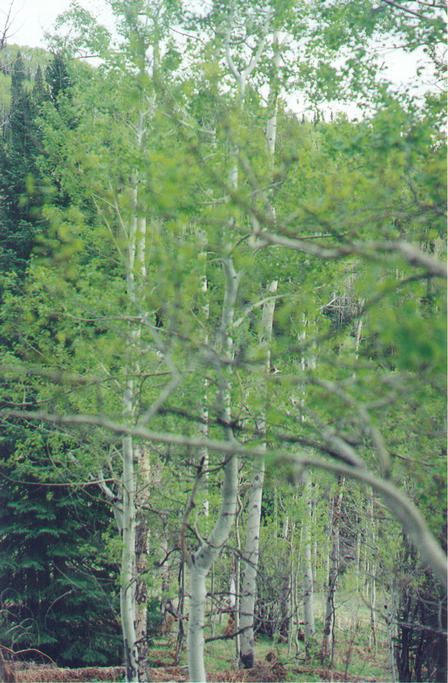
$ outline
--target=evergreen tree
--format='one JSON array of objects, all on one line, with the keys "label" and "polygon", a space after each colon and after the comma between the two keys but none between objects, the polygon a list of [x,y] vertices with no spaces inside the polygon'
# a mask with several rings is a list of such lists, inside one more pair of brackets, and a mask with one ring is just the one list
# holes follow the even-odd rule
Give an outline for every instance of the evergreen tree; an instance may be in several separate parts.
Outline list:
[{"label": "evergreen tree", "polygon": [[34,111],[38,113],[40,107],[48,98],[48,92],[47,88],[42,71],[41,67],[42,66],[38,65],[35,75],[33,84],[32,95],[32,99],[34,106]]},{"label": "evergreen tree", "polygon": [[44,98],[41,75],[39,71],[32,92],[27,81],[27,72],[20,52],[11,68],[11,106],[0,149],[0,195],[2,199],[0,211],[0,264],[2,272],[14,272],[23,273],[41,223],[39,209],[42,201],[37,190],[39,182],[39,176],[36,165],[39,135],[36,119],[40,105]]},{"label": "evergreen tree", "polygon": [[120,663],[120,631],[115,594],[117,577],[116,568],[104,554],[104,537],[108,528],[108,506],[68,486],[58,484],[59,478],[43,449],[51,448],[40,431],[16,430],[3,439],[0,466],[0,590],[3,606],[0,620],[0,635],[2,643],[13,650],[36,648],[62,665],[115,664]]},{"label": "evergreen tree", "polygon": [[53,54],[52,60],[46,70],[45,78],[49,88],[51,102],[52,101],[58,107],[58,98],[61,93],[68,94],[72,81],[70,74],[69,74],[66,61],[61,53],[59,52]]}]

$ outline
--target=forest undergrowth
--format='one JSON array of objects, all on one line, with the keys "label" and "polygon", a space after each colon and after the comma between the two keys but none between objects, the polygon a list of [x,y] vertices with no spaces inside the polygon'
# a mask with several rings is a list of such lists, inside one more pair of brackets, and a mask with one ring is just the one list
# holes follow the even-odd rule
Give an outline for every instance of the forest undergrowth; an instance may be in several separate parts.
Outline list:
[{"label": "forest undergrowth", "polygon": [[[306,654],[303,642],[299,639],[294,643],[288,643],[285,638],[256,637],[254,667],[244,670],[239,668],[236,663],[234,638],[227,638],[206,643],[205,657],[209,680],[215,683],[228,682],[266,683],[270,681],[281,681],[302,683],[319,681],[386,682],[391,680],[390,656],[386,628],[381,624],[376,625],[374,644],[367,606],[346,594],[337,610],[338,627],[335,635],[333,662],[321,660],[319,642]],[[79,681],[112,681],[119,683],[124,680],[125,667],[103,667],[61,668],[54,664],[18,661],[9,665],[6,683],[49,683]],[[177,632],[174,628],[171,634],[152,639],[148,655],[148,681],[161,682],[183,682],[188,680],[188,667],[185,647],[176,665],[176,644]],[[227,615],[221,615],[215,629],[215,636],[224,636],[228,622]],[[316,620],[317,633],[322,631],[322,616]],[[323,612],[323,603],[318,608],[316,613]]]}]

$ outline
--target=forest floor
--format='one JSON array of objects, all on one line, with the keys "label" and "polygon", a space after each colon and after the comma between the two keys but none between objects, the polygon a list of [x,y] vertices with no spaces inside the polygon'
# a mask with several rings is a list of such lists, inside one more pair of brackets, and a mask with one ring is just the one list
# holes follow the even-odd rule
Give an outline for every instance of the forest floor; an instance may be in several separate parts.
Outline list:
[{"label": "forest floor", "polygon": [[[322,665],[319,657],[320,643],[316,641],[316,645],[310,657],[305,658],[303,644],[299,642],[299,651],[285,643],[260,635],[256,638],[255,667],[247,670],[238,669],[235,664],[235,642],[231,639],[219,639],[205,644],[205,662],[208,680],[212,683],[224,682],[231,683],[266,683],[278,681],[301,683],[316,683],[320,681],[345,681],[355,683],[383,683],[392,681],[386,628],[378,622],[375,634],[376,644],[372,644],[372,635],[369,622],[369,616],[362,605],[353,604],[346,599],[344,613],[338,615],[338,626],[334,646],[333,666]],[[118,683],[124,679],[124,666],[106,667],[62,668],[55,665],[17,662],[6,664],[6,670],[0,683],[45,683],[103,681]],[[177,665],[175,663],[175,636],[174,631],[171,635],[154,639],[149,652],[148,681],[178,683],[188,682],[187,658],[185,648]],[[216,626],[217,633],[225,633],[226,622],[221,620]],[[322,632],[322,622],[320,616],[316,622],[317,633]],[[207,631],[206,636],[216,635]]]},{"label": "forest floor", "polygon": [[[216,642],[212,658],[209,653],[207,665],[208,679],[211,683],[225,682],[230,683],[265,683],[277,681],[298,682],[335,681],[360,682],[371,683],[391,680],[386,666],[387,654],[384,650],[379,649],[374,653],[359,649],[351,650],[352,661],[336,658],[334,666],[330,668],[321,665],[317,661],[301,662],[300,659],[288,657],[286,647],[276,646],[275,650],[267,650],[272,641],[267,639],[259,644],[255,665],[252,669],[242,670],[235,667],[231,645],[225,641]],[[33,664],[17,662],[6,664],[4,683],[45,683],[103,681],[111,681],[118,683],[124,679],[124,667],[103,667],[61,668],[54,665]],[[188,681],[188,667],[184,664],[174,666],[171,661],[172,651],[168,647],[168,643],[158,642],[158,649],[150,651],[150,667],[148,671],[148,680],[157,683],[161,682],[182,683]]]},{"label": "forest floor", "polygon": [[[234,668],[221,672],[209,672],[207,676],[209,681],[213,683],[225,682],[230,683],[256,683],[282,681],[331,681],[364,682],[369,683],[388,679],[370,678],[350,675],[334,669],[318,668],[310,666],[300,666],[295,669],[296,676],[292,677],[284,665],[278,661],[274,663],[257,662],[252,669],[242,670]],[[124,679],[124,667],[89,667],[74,669],[53,667],[49,668],[37,667],[22,669],[10,666],[5,683],[46,683],[102,681],[110,681],[118,683]],[[148,669],[148,680],[157,683],[161,682],[182,683],[188,681],[188,672],[185,666],[168,666],[157,668]]]}]

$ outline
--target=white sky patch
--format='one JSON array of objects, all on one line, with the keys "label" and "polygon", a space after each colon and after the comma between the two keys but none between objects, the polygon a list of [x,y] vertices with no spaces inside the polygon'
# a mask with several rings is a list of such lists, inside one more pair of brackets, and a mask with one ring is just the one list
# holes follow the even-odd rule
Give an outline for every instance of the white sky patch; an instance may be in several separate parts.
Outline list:
[{"label": "white sky patch", "polygon": [[[53,29],[55,21],[59,15],[69,9],[71,0],[14,0],[11,15],[10,27],[7,34],[9,43],[32,47],[46,48],[45,34]],[[97,17],[100,23],[110,23],[110,12],[102,0],[82,0],[79,4]],[[0,0],[0,32],[2,32],[11,2],[7,0]]]},{"label": "white sky patch", "polygon": [[[43,2],[40,0],[16,0],[13,4],[7,36],[8,42],[31,47],[44,47],[44,32],[50,28],[59,14],[68,8],[70,0],[58,0],[51,2]],[[2,32],[4,27],[10,5],[10,0],[0,0],[0,25]]]},{"label": "white sky patch", "polygon": [[[46,48],[45,33],[52,31],[56,18],[70,7],[70,0],[12,0],[12,9],[7,36],[8,42],[33,47]],[[385,45],[378,49],[379,61],[384,62],[385,68],[384,76],[389,79],[399,89],[420,96],[426,91],[434,87],[431,70],[428,66],[428,61],[421,49],[412,53]],[[104,0],[77,0],[79,4],[95,16],[109,30],[113,29],[113,18],[110,8]],[[343,111],[351,118],[358,115],[358,108],[351,104],[329,103],[321,109],[323,113]],[[306,107],[298,94],[292,93],[287,99],[288,106],[297,113],[305,113]],[[0,33],[2,33],[11,4],[11,0],[0,0]],[[421,74],[416,73],[419,67],[424,68]]]},{"label": "white sky patch", "polygon": [[407,52],[399,48],[387,48],[379,53],[380,59],[384,60],[385,68],[385,77],[395,84],[399,89],[408,91],[415,96],[422,96],[424,92],[435,89],[435,78],[431,64],[422,49],[420,48],[412,52]]}]

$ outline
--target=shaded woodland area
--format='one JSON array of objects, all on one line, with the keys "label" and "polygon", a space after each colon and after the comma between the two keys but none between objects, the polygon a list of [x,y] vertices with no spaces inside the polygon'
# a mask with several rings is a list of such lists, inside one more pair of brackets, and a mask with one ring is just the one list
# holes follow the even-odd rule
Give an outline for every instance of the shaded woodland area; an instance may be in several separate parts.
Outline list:
[{"label": "shaded woodland area", "polygon": [[[15,681],[124,680],[131,681],[446,681],[446,267],[444,42],[446,14],[442,4],[405,0],[213,2],[192,7],[175,0],[109,0],[116,27],[112,33],[76,2],[60,19],[45,49],[31,49],[0,40],[0,342],[1,346],[0,551],[0,679]],[[380,63],[384,45],[420,51],[431,88],[399,90]]]}]

